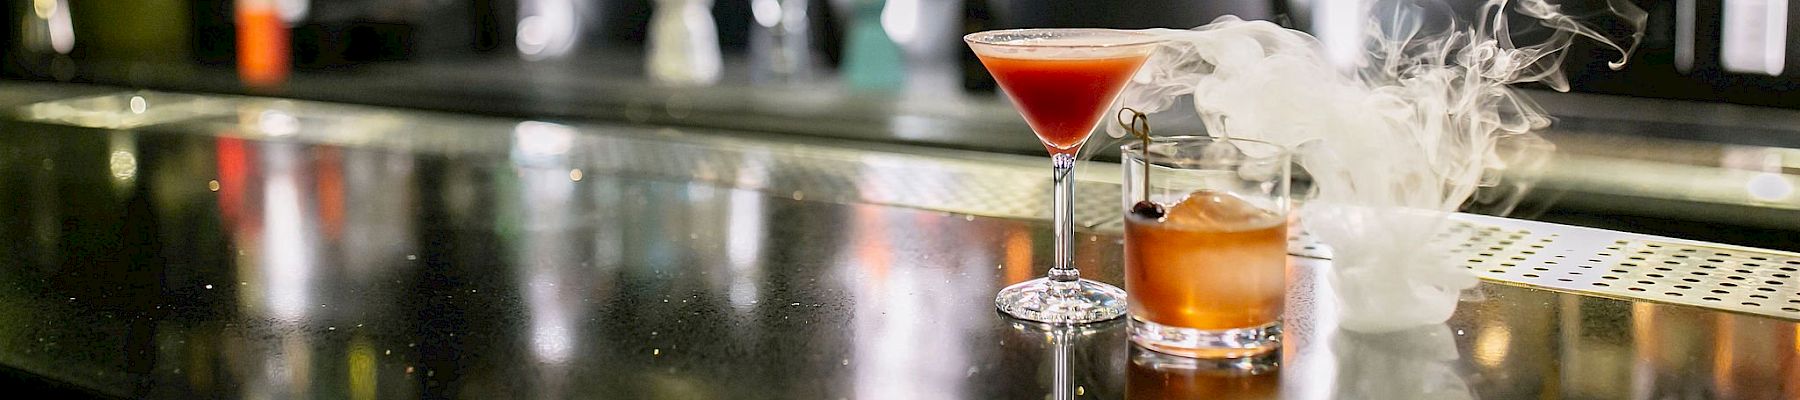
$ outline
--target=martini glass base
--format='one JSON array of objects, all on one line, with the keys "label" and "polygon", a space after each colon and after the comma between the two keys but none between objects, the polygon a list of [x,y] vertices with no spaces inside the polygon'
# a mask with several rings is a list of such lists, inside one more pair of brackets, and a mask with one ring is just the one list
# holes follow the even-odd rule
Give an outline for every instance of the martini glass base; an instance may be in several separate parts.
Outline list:
[{"label": "martini glass base", "polygon": [[1126,314],[1126,293],[1117,287],[1104,283],[1083,279],[1076,281],[1053,281],[1047,278],[1039,278],[1012,285],[1000,291],[995,300],[997,309],[1009,316],[1024,320],[1050,324],[1079,324],[1105,321],[1118,318]]}]

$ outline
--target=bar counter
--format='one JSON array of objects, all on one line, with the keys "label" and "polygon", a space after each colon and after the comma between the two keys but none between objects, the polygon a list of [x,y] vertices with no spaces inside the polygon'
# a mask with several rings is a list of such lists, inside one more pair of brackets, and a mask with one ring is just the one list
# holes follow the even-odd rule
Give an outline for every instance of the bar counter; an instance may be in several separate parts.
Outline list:
[{"label": "bar counter", "polygon": [[[1788,274],[1800,261],[1794,254],[1472,216],[1467,221],[1550,236],[1613,235],[1659,249],[1666,242],[1764,258],[1754,273],[1770,289],[1756,309],[1713,306],[1533,280],[1532,268],[1556,263],[1533,257],[1492,269],[1447,323],[1380,335],[1338,331],[1323,258],[1293,255],[1284,348],[1253,366],[1163,356],[1130,346],[1122,322],[1062,329],[1021,323],[994,312],[993,294],[1004,285],[1040,276],[1050,257],[1051,225],[1038,216],[1049,188],[1040,157],[638,125],[526,121],[255,98],[126,93],[19,105],[0,126],[0,255],[0,361],[10,382],[30,382],[79,396],[126,398],[600,398],[869,399],[1212,398],[1229,399],[1800,398],[1800,309],[1800,284]],[[1077,263],[1088,278],[1121,284],[1116,164],[1083,165]]]}]

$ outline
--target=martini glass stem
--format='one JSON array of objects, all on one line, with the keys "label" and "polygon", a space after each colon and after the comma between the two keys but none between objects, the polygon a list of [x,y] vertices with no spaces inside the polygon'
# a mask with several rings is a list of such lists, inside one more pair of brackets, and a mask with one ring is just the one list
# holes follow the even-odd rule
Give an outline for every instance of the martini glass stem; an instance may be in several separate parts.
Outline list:
[{"label": "martini glass stem", "polygon": [[1073,263],[1072,250],[1074,238],[1073,206],[1075,157],[1069,153],[1057,153],[1052,156],[1053,170],[1053,189],[1054,259],[1048,274],[1049,279],[1054,282],[1077,282],[1081,276]]}]

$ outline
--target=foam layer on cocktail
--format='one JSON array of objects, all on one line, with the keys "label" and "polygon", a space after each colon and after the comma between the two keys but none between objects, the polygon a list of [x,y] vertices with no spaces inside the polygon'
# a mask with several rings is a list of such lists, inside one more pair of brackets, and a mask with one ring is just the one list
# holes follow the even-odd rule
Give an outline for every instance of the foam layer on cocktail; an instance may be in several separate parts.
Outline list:
[{"label": "foam layer on cocktail", "polygon": [[1150,52],[1150,46],[1161,40],[1158,35],[1146,32],[1096,29],[1090,30],[1055,30],[1053,34],[1046,34],[1041,31],[1020,31],[1009,35],[1006,30],[989,37],[996,38],[983,42],[990,45],[976,48],[975,52],[980,55],[1038,59],[1083,59],[1140,56]]},{"label": "foam layer on cocktail", "polygon": [[[1480,6],[1481,21],[1446,23],[1455,13],[1442,3],[1379,0],[1366,10],[1377,15],[1362,37],[1361,57],[1339,63],[1315,37],[1265,22],[1228,18],[1191,30],[1152,30],[1165,41],[1116,104],[1150,113],[1167,108],[1178,98],[1192,94],[1195,110],[1212,135],[1262,139],[1296,148],[1296,161],[1309,173],[1317,193],[1301,210],[1304,226],[1333,247],[1335,260],[1331,278],[1344,305],[1342,327],[1361,331],[1388,331],[1444,321],[1455,308],[1460,290],[1475,284],[1473,275],[1445,260],[1449,250],[1436,239],[1447,230],[1446,213],[1456,210],[1479,188],[1548,151],[1500,153],[1495,144],[1547,126],[1551,121],[1540,107],[1508,85],[1533,82],[1566,91],[1560,61],[1576,38],[1590,39],[1623,54],[1612,66],[1620,67],[1641,37],[1645,14],[1625,0],[1608,0],[1586,9],[1565,8],[1542,0],[1491,0]],[[1123,131],[1109,126],[1117,138]]]}]

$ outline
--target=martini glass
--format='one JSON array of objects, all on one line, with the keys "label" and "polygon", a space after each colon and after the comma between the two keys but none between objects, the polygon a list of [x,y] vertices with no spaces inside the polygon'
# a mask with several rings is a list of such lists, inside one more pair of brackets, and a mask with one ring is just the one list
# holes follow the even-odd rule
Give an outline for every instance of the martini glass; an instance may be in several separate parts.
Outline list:
[{"label": "martini glass", "polygon": [[1142,32],[1104,29],[1023,29],[977,32],[963,37],[1039,138],[1050,155],[1053,169],[1054,241],[1053,262],[1046,277],[1015,284],[1002,290],[996,297],[996,308],[1014,318],[1052,324],[1076,324],[1103,321],[1121,317],[1126,311],[1126,293],[1113,285],[1082,279],[1072,261],[1073,233],[1073,195],[1075,155],[1132,75],[1140,68],[1160,40],[1154,35]]}]

